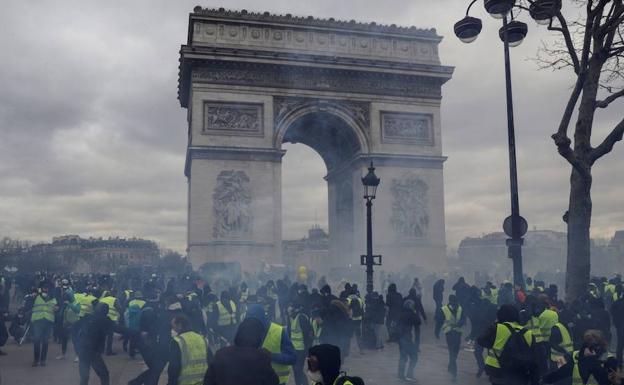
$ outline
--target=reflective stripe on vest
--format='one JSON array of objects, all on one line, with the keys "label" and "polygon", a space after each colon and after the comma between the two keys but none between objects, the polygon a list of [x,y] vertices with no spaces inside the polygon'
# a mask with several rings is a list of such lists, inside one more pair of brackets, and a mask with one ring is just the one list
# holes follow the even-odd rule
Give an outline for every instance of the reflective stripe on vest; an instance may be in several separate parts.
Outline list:
[{"label": "reflective stripe on vest", "polygon": [[551,331],[552,329],[558,321],[558,314],[554,311],[549,309],[545,309],[538,317],[539,333],[539,337],[540,338],[536,337],[536,342],[548,342],[550,338]]},{"label": "reflective stripe on vest", "polygon": [[222,303],[221,301],[217,301],[217,306],[219,314],[217,325],[220,326],[228,326],[236,324],[235,318],[236,310],[236,306],[234,302],[230,300],[230,304],[232,311],[232,313],[229,312]]},{"label": "reflective stripe on vest", "polygon": [[[271,323],[268,331],[264,340],[262,347],[266,349],[272,353],[281,353],[281,339],[283,331],[283,327],[275,323]],[[290,366],[276,363],[272,361],[271,365],[276,374],[278,375],[280,384],[287,384],[289,379],[290,373]]]},{"label": "reflective stripe on vest", "polygon": [[362,320],[362,316],[364,309],[364,304],[362,299],[356,295],[352,295],[347,298],[347,305],[350,307],[352,301],[354,301],[354,300],[359,302],[361,312],[359,316],[352,316],[351,319],[357,321]]},{"label": "reflective stripe on vest", "polygon": [[[501,355],[508,340],[512,333],[506,325],[500,323],[496,325],[496,336],[492,348],[488,349],[488,353],[485,362],[486,365],[494,368],[500,368],[500,364],[498,358]],[[525,340],[530,346],[532,343],[532,335],[529,329],[524,335]],[[514,322],[507,322],[506,324],[517,330],[521,330],[522,326]]]},{"label": "reflective stripe on vest", "polygon": [[564,350],[567,353],[571,355],[573,352],[573,343],[569,332],[565,326],[559,322],[554,326],[559,329],[562,339],[558,346],[559,350],[552,348],[551,349],[551,361],[557,361],[557,359],[564,356],[564,355],[560,350]]},{"label": "reflective stripe on vest", "polygon": [[461,332],[461,327],[458,326],[460,320],[462,315],[462,307],[458,306],[455,314],[452,313],[448,305],[442,307],[442,311],[445,318],[444,322],[442,326],[442,330],[445,334],[454,331]]},{"label": "reflective stripe on vest", "polygon": [[54,323],[54,306],[57,304],[56,299],[53,298],[46,302],[39,294],[35,300],[32,309],[31,322],[42,320],[47,320]]},{"label": "reflective stripe on vest", "polygon": [[290,327],[290,338],[294,346],[295,350],[301,351],[305,350],[304,337],[300,324],[300,317],[306,317],[306,315],[299,313],[295,318],[291,320]]},{"label": "reflective stripe on vest", "polygon": [[181,355],[181,371],[178,380],[178,385],[199,385],[203,384],[203,380],[208,367],[207,361],[208,349],[206,341],[202,335],[191,331],[183,333],[178,336],[174,337],[180,349]]},{"label": "reflective stripe on vest", "polygon": [[112,320],[113,321],[118,321],[119,319],[119,313],[115,307],[116,299],[117,298],[110,296],[108,296],[101,299],[99,301],[108,305],[108,318]]},{"label": "reflective stripe on vest", "polygon": [[533,315],[527,324],[527,329],[531,330],[532,333],[535,338],[536,342],[539,342],[543,340],[541,334],[541,330],[539,326],[539,319]]}]

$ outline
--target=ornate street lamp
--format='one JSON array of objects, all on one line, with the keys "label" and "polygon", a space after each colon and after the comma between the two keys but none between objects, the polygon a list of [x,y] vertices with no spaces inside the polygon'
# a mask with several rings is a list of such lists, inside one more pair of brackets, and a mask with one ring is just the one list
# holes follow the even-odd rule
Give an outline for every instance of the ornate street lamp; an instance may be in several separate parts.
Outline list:
[{"label": "ornate street lamp", "polygon": [[369,295],[373,292],[373,266],[377,265],[381,265],[381,255],[373,255],[372,240],[372,201],[376,196],[376,191],[381,179],[375,175],[374,171],[375,169],[372,160],[366,176],[362,177],[362,183],[364,186],[364,199],[366,200],[367,218],[366,239],[367,243],[366,254],[361,256],[361,265],[366,265],[366,290]]},{"label": "ornate street lamp", "polygon": [[[511,215],[504,220],[503,230],[511,238],[507,239],[508,255],[513,261],[514,284],[524,288],[524,284],[522,264],[522,253],[523,237],[526,233],[528,228],[527,222],[520,214],[518,192],[518,186],[513,105],[509,48],[517,46],[522,43],[528,32],[527,24],[514,19],[513,9],[522,7],[516,4],[516,0],[484,0],[484,7],[492,17],[503,20],[503,24],[498,33],[503,42],[504,50],[507,111],[508,147],[509,157],[511,208]],[[529,14],[538,24],[550,24],[552,19],[561,11],[561,0],[529,0]],[[472,0],[467,9],[465,18],[455,24],[454,29],[456,35],[462,42],[469,43],[475,41],[482,29],[482,23],[480,19],[469,16],[470,7],[478,0]]]}]

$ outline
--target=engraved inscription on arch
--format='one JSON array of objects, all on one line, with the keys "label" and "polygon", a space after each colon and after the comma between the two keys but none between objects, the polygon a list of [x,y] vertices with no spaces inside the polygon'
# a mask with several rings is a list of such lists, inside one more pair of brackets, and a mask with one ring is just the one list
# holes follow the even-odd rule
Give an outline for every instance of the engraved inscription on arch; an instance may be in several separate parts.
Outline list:
[{"label": "engraved inscription on arch", "polygon": [[382,141],[388,143],[401,143],[418,144],[434,146],[433,116],[430,114],[408,113],[385,112],[381,111],[381,121]]},{"label": "engraved inscription on arch", "polygon": [[241,103],[230,103],[212,102],[206,101],[204,104],[204,114],[202,134],[211,135],[259,136],[263,136],[263,104]]}]

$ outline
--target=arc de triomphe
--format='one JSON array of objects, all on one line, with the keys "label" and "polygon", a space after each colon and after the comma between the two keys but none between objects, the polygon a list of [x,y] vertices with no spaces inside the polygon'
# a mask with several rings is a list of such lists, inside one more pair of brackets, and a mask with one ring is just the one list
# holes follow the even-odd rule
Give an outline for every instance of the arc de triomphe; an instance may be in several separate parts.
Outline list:
[{"label": "arc de triomphe", "polygon": [[195,268],[205,262],[239,260],[246,269],[257,269],[262,261],[280,264],[282,238],[281,176],[282,142],[304,143],[319,153],[327,167],[330,254],[327,267],[359,264],[359,255],[365,251],[365,210],[361,180],[369,163],[373,161],[382,180],[374,207],[374,251],[383,255],[386,269],[400,268],[406,261],[427,268],[442,268],[446,263],[442,153],[440,115],[441,87],[452,76],[452,68],[440,65],[437,47],[442,38],[432,30],[299,17],[196,7],[189,17],[188,42],[180,50],[179,101],[188,111],[188,144],[185,173],[188,179],[188,254]]}]

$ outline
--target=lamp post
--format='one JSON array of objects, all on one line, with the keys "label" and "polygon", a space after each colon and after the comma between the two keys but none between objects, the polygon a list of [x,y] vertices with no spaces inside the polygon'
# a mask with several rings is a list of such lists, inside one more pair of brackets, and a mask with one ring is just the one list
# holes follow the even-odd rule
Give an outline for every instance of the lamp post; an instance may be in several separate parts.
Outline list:
[{"label": "lamp post", "polygon": [[[496,19],[502,19],[502,27],[499,31],[499,36],[503,43],[504,53],[507,113],[508,144],[511,200],[511,215],[504,220],[503,227],[505,233],[510,237],[506,242],[508,249],[508,256],[512,259],[513,265],[514,284],[524,288],[524,283],[522,263],[522,253],[523,237],[526,233],[528,228],[527,222],[520,214],[518,191],[514,119],[509,48],[519,45],[525,37],[528,31],[527,24],[514,19],[513,9],[522,7],[517,5],[515,0],[484,0],[484,6],[487,12]],[[534,20],[542,25],[551,23],[552,18],[561,10],[561,0],[529,0],[529,13]],[[465,18],[454,24],[455,35],[463,42],[468,43],[475,41],[482,29],[482,23],[480,19],[468,15],[471,7],[478,0],[472,0],[467,9]]]},{"label": "lamp post", "polygon": [[377,265],[381,265],[381,255],[373,255],[372,240],[372,200],[374,200],[376,195],[376,190],[380,182],[380,178],[375,175],[374,170],[375,170],[372,160],[366,176],[362,177],[362,181],[365,191],[364,198],[366,202],[367,217],[366,218],[366,240],[367,244],[366,251],[366,255],[361,255],[361,265],[366,265],[366,292],[370,295],[373,291],[373,266]]}]

